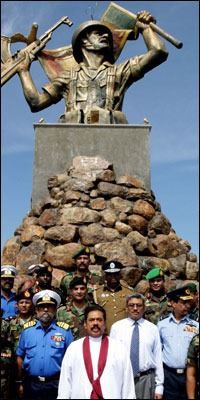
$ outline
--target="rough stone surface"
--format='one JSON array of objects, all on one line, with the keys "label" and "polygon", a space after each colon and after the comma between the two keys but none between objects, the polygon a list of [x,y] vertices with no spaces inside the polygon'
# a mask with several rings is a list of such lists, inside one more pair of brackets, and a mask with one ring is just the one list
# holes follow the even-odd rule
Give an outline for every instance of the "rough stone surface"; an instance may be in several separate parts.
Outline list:
[{"label": "rough stone surface", "polygon": [[66,166],[66,172],[50,177],[47,183],[49,195],[45,198],[23,218],[21,226],[17,227],[12,238],[8,239],[3,248],[2,255],[2,265],[7,264],[15,265],[19,271],[15,286],[28,279],[28,268],[31,264],[42,263],[53,266],[53,283],[58,286],[63,275],[68,271],[74,270],[73,253],[84,245],[90,246],[91,260],[90,270],[101,274],[101,265],[107,260],[115,259],[120,261],[125,267],[123,271],[123,279],[139,291],[144,292],[148,284],[144,278],[151,269],[158,266],[164,269],[167,275],[166,283],[167,288],[176,287],[177,283],[191,281],[197,282],[199,277],[199,268],[196,255],[190,252],[191,247],[188,241],[179,237],[176,233],[167,217],[162,214],[161,206],[156,200],[154,193],[146,191],[143,183],[136,177],[125,174],[116,178],[112,163],[100,157],[88,157],[84,156],[74,158],[72,166]]}]

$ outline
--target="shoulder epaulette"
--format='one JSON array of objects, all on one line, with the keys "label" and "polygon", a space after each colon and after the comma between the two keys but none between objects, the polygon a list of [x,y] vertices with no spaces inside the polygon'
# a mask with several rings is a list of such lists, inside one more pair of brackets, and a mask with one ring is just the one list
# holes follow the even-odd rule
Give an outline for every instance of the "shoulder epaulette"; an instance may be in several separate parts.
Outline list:
[{"label": "shoulder epaulette", "polygon": [[164,315],[160,317],[158,322],[163,320],[169,317],[170,314],[165,314],[167,315]]},{"label": "shoulder epaulette", "polygon": [[69,325],[67,323],[63,322],[57,321],[56,325],[60,327],[66,329],[64,330],[68,330],[69,329]]},{"label": "shoulder epaulette", "polygon": [[33,321],[26,322],[23,327],[24,329],[28,329],[27,328],[35,326],[37,322],[35,320],[31,320]]}]

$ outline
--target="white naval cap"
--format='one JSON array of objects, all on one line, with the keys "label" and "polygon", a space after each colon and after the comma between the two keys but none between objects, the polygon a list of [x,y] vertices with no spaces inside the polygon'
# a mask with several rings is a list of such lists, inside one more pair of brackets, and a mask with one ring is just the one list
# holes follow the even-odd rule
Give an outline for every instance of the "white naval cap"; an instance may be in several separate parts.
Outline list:
[{"label": "white naval cap", "polygon": [[34,305],[47,304],[53,304],[57,306],[57,307],[59,306],[61,302],[61,298],[58,293],[57,293],[54,291],[47,289],[48,290],[43,290],[38,292],[34,295],[32,300]]},{"label": "white naval cap", "polygon": [[2,266],[1,267],[1,278],[15,278],[17,276],[18,272],[18,271],[15,266],[9,265],[4,265]]},{"label": "white naval cap", "polygon": [[33,264],[28,267],[29,273],[28,273],[29,275],[33,274],[33,273],[38,271],[40,268],[44,268],[45,266],[42,264]]}]

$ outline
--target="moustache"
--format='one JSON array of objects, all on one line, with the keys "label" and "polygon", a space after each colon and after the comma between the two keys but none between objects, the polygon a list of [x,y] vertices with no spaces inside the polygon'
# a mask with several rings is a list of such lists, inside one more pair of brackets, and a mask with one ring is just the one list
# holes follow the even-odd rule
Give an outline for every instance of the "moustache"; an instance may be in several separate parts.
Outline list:
[{"label": "moustache", "polygon": [[97,326],[99,325],[95,325],[90,329],[94,330],[92,329],[96,329],[100,330],[101,329]]}]

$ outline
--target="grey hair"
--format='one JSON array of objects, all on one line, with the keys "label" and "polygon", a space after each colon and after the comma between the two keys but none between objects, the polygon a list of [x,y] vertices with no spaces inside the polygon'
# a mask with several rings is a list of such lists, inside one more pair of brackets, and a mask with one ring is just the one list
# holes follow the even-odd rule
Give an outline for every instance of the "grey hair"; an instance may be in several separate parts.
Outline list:
[{"label": "grey hair", "polygon": [[135,293],[127,295],[126,298],[126,306],[128,306],[128,304],[129,300],[133,298],[142,299],[143,305],[145,305],[146,298],[145,297],[145,296],[140,293],[136,292]]}]

